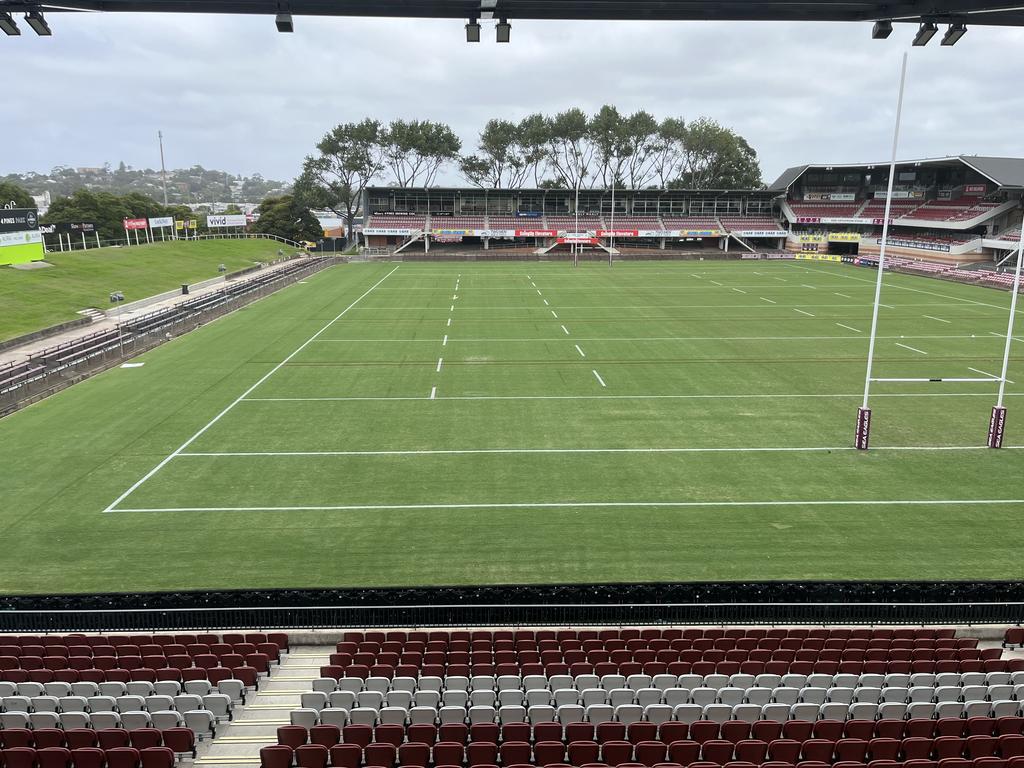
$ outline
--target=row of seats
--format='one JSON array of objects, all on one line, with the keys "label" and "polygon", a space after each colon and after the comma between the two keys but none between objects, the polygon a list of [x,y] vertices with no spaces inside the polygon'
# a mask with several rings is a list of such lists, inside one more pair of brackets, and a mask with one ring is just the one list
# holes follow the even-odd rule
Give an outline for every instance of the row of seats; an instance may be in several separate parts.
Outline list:
[{"label": "row of seats", "polygon": [[34,713],[49,712],[53,713],[86,712],[91,714],[115,712],[120,713],[145,711],[152,712],[172,710],[182,712],[198,709],[209,709],[216,712],[223,712],[229,717],[233,704],[232,698],[226,694],[210,693],[204,695],[185,693],[176,695],[153,694],[145,696],[130,694],[115,696],[98,695],[89,697],[77,696],[7,696],[0,698],[0,714],[11,712]]},{"label": "row of seats", "polygon": [[144,657],[151,656],[165,657],[210,655],[221,656],[233,654],[244,656],[261,652],[276,661],[280,660],[280,648],[274,643],[238,643],[234,644],[220,643],[211,644],[195,643],[186,645],[180,644],[169,644],[165,645],[149,644],[139,645],[131,644],[117,645],[70,645],[24,646],[0,644],[0,657],[61,657],[65,658],[80,657],[90,658],[101,657],[138,656]]},{"label": "row of seats", "polygon": [[[74,712],[57,713],[47,712],[28,713],[18,712],[8,712],[0,714],[0,729],[29,729],[34,730],[59,728],[64,730],[81,729],[101,730],[115,728],[130,730],[149,728],[164,730],[181,727],[189,728],[200,738],[206,735],[215,736],[218,714],[206,708],[181,712],[174,710],[147,712],[102,712],[98,713]],[[222,711],[223,718],[229,716]]]},{"label": "row of seats", "polygon": [[1001,717],[1019,716],[1022,712],[1021,701],[989,701],[951,702],[928,702],[844,703],[840,702],[787,704],[781,703],[731,705],[715,703],[706,705],[682,704],[675,706],[656,704],[645,706],[630,704],[614,707],[605,704],[583,705],[487,706],[443,706],[439,709],[423,706],[408,708],[385,706],[381,708],[357,707],[349,710],[335,707],[294,709],[290,714],[292,723],[310,726],[319,723],[344,725],[350,722],[372,725],[379,723],[407,724],[517,722],[539,723],[556,721],[562,723],[615,721],[629,723],[645,720],[656,723],[678,720],[682,722],[742,720],[746,722],[833,719],[875,719]]},{"label": "row of seats", "polygon": [[35,646],[115,646],[132,645],[139,646],[151,644],[162,646],[178,644],[185,646],[198,643],[209,645],[221,643],[232,645],[243,643],[250,643],[256,645],[264,643],[274,643],[282,650],[287,651],[289,646],[288,635],[284,633],[225,633],[220,636],[208,633],[192,634],[178,634],[88,635],[82,634],[58,635],[0,635],[0,645]]},{"label": "row of seats", "polygon": [[39,729],[35,730],[21,729],[0,729],[0,747],[32,747],[38,749],[52,747],[66,747],[70,749],[98,747],[104,749],[129,746],[139,749],[162,746],[170,747],[174,752],[182,754],[195,753],[196,735],[191,729],[180,727],[163,730],[148,728],[128,730],[124,729],[106,729],[97,731],[92,729]]},{"label": "row of seats", "polygon": [[166,680],[181,682],[196,680],[206,680],[217,686],[222,680],[239,679],[246,687],[257,688],[260,675],[269,673],[269,666],[262,670],[256,667],[245,665],[231,668],[222,666],[210,667],[171,667],[153,668],[149,667],[101,669],[97,668],[85,669],[0,669],[0,683],[21,684],[31,682],[43,685],[53,682],[63,682],[68,683],[89,682],[97,684],[105,682],[120,682],[125,684],[135,681],[155,682]]},{"label": "row of seats", "polygon": [[273,657],[263,653],[251,653],[244,656],[233,652],[219,656],[212,654],[203,654],[191,656],[185,654],[170,656],[155,655],[139,656],[52,656],[0,656],[0,670],[28,670],[47,669],[52,671],[98,669],[102,670],[119,669],[131,670],[140,668],[157,669],[169,667],[184,670],[194,668],[211,669],[221,667],[230,669],[247,666],[268,672]]},{"label": "row of seats", "polygon": [[352,692],[375,691],[386,694],[392,691],[421,692],[476,691],[549,691],[570,690],[583,691],[597,689],[608,691],[625,688],[635,691],[651,688],[659,690],[709,688],[717,690],[728,687],[748,689],[803,688],[919,688],[964,687],[1010,685],[1024,685],[1024,672],[991,672],[987,673],[944,673],[833,675],[813,674],[709,675],[617,675],[555,675],[551,676],[483,675],[469,677],[461,675],[387,678],[373,677],[320,678],[313,681],[312,690],[329,693],[339,689]]},{"label": "row of seats", "polygon": [[591,741],[626,740],[633,742],[660,740],[667,744],[675,741],[690,740],[698,743],[721,738],[735,743],[747,739],[757,739],[767,742],[783,739],[802,741],[812,738],[840,739],[853,738],[868,740],[879,738],[892,739],[1014,735],[1024,735],[1024,717],[997,718],[888,720],[800,721],[747,723],[740,721],[687,723],[671,721],[657,725],[645,721],[626,725],[618,722],[561,724],[555,723],[507,723],[501,726],[491,723],[400,726],[383,724],[375,727],[351,724],[343,727],[327,724],[318,725],[308,728],[297,725],[280,726],[277,731],[278,742],[295,746],[305,743],[337,743],[333,739],[364,746],[373,742],[388,742],[398,746],[407,742],[422,742],[432,745],[438,741],[465,743],[476,741],[499,743],[506,741]]},{"label": "row of seats", "polygon": [[773,661],[665,662],[653,661],[642,664],[634,661],[620,664],[605,662],[594,664],[587,662],[545,664],[541,663],[417,664],[366,664],[353,662],[349,664],[328,664],[320,668],[320,676],[338,679],[345,677],[421,677],[502,675],[569,675],[573,676],[619,674],[626,676],[637,674],[659,675],[664,674],[734,675],[739,673],[752,675],[773,674],[913,674],[1012,672],[1024,671],[1024,659],[977,659],[959,661],[953,659],[933,661]]},{"label": "row of seats", "polygon": [[[214,692],[214,686],[207,680],[195,680],[182,683],[172,680],[154,682],[144,681],[130,681],[126,683],[113,681],[96,683],[90,682],[50,682],[43,684],[32,682],[14,683],[0,682],[0,698],[15,695],[28,697],[43,696],[59,697],[74,696],[89,698],[96,696],[118,697],[126,694],[145,697],[154,695],[177,696],[183,693],[205,696]],[[216,692],[231,696],[232,700],[244,702],[246,689],[242,681],[234,679],[229,679],[218,682]]]},{"label": "row of seats", "polygon": [[0,752],[0,763],[6,768],[173,768],[176,758],[175,753],[167,747],[146,747],[141,750],[131,747],[118,747],[107,750],[86,747],[72,750],[62,747],[47,747],[37,750],[30,747],[14,747]]},{"label": "row of seats", "polygon": [[725,638],[693,638],[579,639],[504,639],[452,640],[362,641],[342,640],[335,645],[338,652],[356,653],[454,651],[520,651],[581,650],[585,651],[604,650],[706,650],[717,649],[725,651],[736,649],[747,650],[841,650],[959,648],[978,648],[978,638],[929,638],[831,639],[825,638],[729,637]]}]

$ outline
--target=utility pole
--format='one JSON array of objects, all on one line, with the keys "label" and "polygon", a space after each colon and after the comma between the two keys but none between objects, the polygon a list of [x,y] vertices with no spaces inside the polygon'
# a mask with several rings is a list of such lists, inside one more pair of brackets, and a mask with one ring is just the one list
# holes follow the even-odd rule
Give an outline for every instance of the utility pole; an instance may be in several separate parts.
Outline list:
[{"label": "utility pole", "polygon": [[161,164],[161,171],[164,205],[168,205],[168,198],[166,182],[166,173],[163,144],[162,139],[162,131],[158,131],[158,137],[160,150]]}]

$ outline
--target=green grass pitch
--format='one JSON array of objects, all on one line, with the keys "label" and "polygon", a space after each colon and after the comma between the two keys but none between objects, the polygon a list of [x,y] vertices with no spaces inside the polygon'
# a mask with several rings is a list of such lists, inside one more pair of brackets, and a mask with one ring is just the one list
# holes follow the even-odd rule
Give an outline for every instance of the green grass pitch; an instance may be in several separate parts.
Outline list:
[{"label": "green grass pitch", "polygon": [[[729,579],[905,579],[1020,578],[1024,535],[1024,411],[1020,384],[1009,384],[1007,450],[983,449],[995,382],[875,385],[873,448],[868,454],[850,449],[863,383],[875,272],[837,263],[708,261],[570,265],[559,263],[339,265],[138,358],[144,367],[112,370],[0,421],[0,529],[4,540],[0,587],[5,593],[203,588]],[[1010,296],[1004,292],[904,275],[886,275],[877,351],[876,376],[981,378],[999,374]],[[1008,378],[1024,377],[1019,341]]]}]

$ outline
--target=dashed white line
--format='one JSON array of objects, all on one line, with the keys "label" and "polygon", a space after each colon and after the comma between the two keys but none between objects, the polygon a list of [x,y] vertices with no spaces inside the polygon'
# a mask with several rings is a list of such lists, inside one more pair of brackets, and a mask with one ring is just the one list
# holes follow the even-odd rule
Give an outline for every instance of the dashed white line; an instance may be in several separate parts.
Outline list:
[{"label": "dashed white line", "polygon": [[862,331],[842,323],[837,322],[836,325],[845,329],[858,333],[862,333]]},{"label": "dashed white line", "polygon": [[542,295],[542,293],[538,288],[537,291],[536,291],[538,295]]},{"label": "dashed white line", "polygon": [[448,341],[448,334],[444,335],[442,346],[446,346]]},{"label": "dashed white line", "polygon": [[585,358],[586,356],[581,347],[577,344],[576,343],[575,348],[580,355],[581,357]]},{"label": "dashed white line", "polygon": [[896,342],[895,345],[906,349],[923,355],[928,355],[928,353],[924,351],[908,345],[903,344],[899,342]]},{"label": "dashed white line", "polygon": [[713,280],[710,281],[710,282],[715,285],[719,286],[723,286],[723,284],[717,281]]},{"label": "dashed white line", "polygon": [[810,289],[814,289],[816,290],[815,286],[810,285],[806,284],[801,284],[801,288],[802,287]]},{"label": "dashed white line", "polygon": [[744,294],[748,293],[744,290],[737,288],[732,288],[733,291],[743,294]]},{"label": "dashed white line", "polygon": [[601,386],[606,387],[607,385],[596,370],[592,370],[592,372]]},{"label": "dashed white line", "polygon": [[948,324],[952,324],[952,321],[928,315],[923,315],[925,318],[944,323]]},{"label": "dashed white line", "polygon": [[450,311],[454,311],[454,305],[451,305],[450,307]]},{"label": "dashed white line", "polygon": [[429,399],[431,400],[435,400],[436,398],[437,387],[435,386],[433,387],[432,387]]},{"label": "dashed white line", "polygon": [[549,302],[545,299],[544,298],[543,303],[546,305],[544,306],[549,306]]},{"label": "dashed white line", "polygon": [[558,316],[554,310],[551,310],[551,313],[555,319],[558,319]]},{"label": "dashed white line", "polygon": [[452,318],[449,317],[447,321],[447,327],[450,327],[452,323]]},{"label": "dashed white line", "polygon": [[852,299],[852,297],[842,293],[836,292],[833,294],[847,299]]},{"label": "dashed white line", "polygon": [[437,363],[436,372],[440,373],[442,368],[443,362],[443,358],[439,358]]},{"label": "dashed white line", "polygon": [[815,315],[813,314],[800,309],[794,308],[794,311],[811,317],[815,317]]},{"label": "dashed white line", "polygon": [[785,282],[788,281],[784,278],[778,277],[774,277],[776,280]]},{"label": "dashed white line", "polygon": [[562,330],[563,330],[566,335],[569,335],[569,331],[566,327],[565,325],[561,325]]},{"label": "dashed white line", "polygon": [[772,304],[776,304],[777,302],[773,300],[763,297],[759,297],[759,299],[768,303]]}]

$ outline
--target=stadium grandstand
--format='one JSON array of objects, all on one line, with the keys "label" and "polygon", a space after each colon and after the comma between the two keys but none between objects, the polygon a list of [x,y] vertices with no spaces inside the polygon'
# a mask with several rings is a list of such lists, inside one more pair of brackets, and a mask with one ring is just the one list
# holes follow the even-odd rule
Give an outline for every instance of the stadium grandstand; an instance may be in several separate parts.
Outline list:
[{"label": "stadium grandstand", "polygon": [[[1024,159],[961,155],[952,157],[897,162],[893,190],[887,252],[893,256],[925,260],[947,265],[1001,262],[1011,257],[1019,242],[1022,193],[1024,189]],[[790,232],[785,246],[798,253],[878,256],[889,177],[888,163],[860,164],[805,165],[789,168],[768,189],[778,195],[782,216]]]}]

